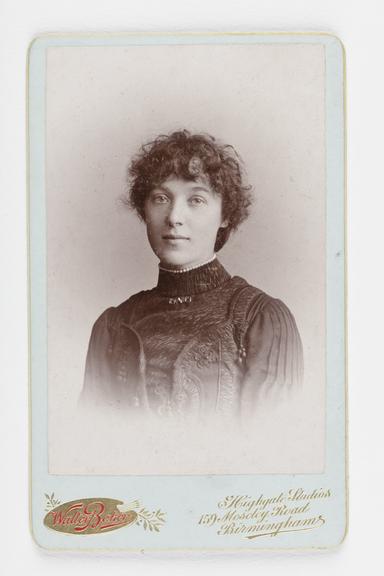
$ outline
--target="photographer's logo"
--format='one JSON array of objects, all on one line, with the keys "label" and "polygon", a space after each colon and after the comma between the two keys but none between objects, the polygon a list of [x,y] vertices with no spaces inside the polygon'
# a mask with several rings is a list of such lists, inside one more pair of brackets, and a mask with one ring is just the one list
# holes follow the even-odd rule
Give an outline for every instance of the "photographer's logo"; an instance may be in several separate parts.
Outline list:
[{"label": "photographer's logo", "polygon": [[120,500],[105,498],[87,498],[70,501],[62,504],[54,498],[54,493],[50,496],[46,494],[48,512],[44,518],[44,525],[51,529],[68,534],[81,534],[86,535],[103,533],[136,524],[141,526],[146,530],[158,532],[165,521],[165,514],[160,510],[151,512],[140,506],[138,499],[126,505]]}]

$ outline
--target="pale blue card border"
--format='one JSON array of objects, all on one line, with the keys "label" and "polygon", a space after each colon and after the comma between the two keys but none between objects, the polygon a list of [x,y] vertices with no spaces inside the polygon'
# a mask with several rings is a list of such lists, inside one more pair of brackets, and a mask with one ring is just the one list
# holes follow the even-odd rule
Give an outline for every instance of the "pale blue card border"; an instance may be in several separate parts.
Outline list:
[{"label": "pale blue card border", "polygon": [[[35,541],[42,547],[52,549],[129,549],[234,550],[326,548],[338,545],[344,538],[347,521],[346,467],[345,328],[345,235],[344,50],[339,38],[326,34],[279,33],[263,34],[105,34],[47,35],[35,39],[30,46],[28,83],[30,248],[30,404],[31,426],[31,526]],[[327,417],[326,466],[323,474],[289,475],[175,476],[61,476],[48,474],[47,432],[47,335],[45,171],[45,82],[46,48],[54,46],[118,46],[152,44],[225,44],[311,43],[324,45],[326,62],[326,105],[327,225]],[[321,529],[281,534],[277,537],[247,541],[236,536],[218,536],[215,530],[196,525],[201,514],[214,510],[217,502],[228,494],[271,495],[297,486],[308,490],[330,487],[333,497],[313,504],[313,513],[322,513],[328,520]],[[43,524],[46,491],[59,494],[63,502],[91,496],[108,497],[127,501],[134,497],[144,502],[148,508],[160,508],[167,513],[167,521],[159,533],[146,532],[138,528],[125,528],[102,534],[83,536],[66,535],[46,528]]]}]

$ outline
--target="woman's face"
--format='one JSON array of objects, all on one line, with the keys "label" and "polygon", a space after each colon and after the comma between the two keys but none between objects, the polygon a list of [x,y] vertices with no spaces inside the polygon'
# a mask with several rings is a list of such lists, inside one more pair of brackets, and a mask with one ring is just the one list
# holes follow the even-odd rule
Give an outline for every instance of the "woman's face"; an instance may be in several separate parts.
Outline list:
[{"label": "woman's face", "polygon": [[154,252],[165,267],[180,268],[197,266],[209,260],[214,254],[214,247],[218,228],[228,226],[222,219],[222,199],[220,195],[215,193],[205,179],[199,178],[195,181],[189,181],[175,177],[171,177],[150,192],[145,203],[145,219],[149,242]]}]

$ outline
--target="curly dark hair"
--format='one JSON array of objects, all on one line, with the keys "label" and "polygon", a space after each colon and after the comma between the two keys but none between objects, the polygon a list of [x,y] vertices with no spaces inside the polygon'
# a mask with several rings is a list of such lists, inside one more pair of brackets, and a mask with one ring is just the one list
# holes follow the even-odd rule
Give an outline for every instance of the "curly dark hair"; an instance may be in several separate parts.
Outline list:
[{"label": "curly dark hair", "polygon": [[167,135],[160,135],[154,140],[142,146],[140,153],[134,158],[128,170],[129,191],[126,203],[137,212],[141,219],[145,220],[144,206],[148,194],[156,187],[172,176],[192,181],[200,177],[207,178],[213,191],[222,196],[222,205],[223,219],[228,221],[228,226],[218,230],[215,246],[215,251],[220,250],[229,238],[230,233],[236,229],[248,216],[251,199],[251,186],[243,184],[243,176],[242,161],[233,147],[219,143],[215,138],[207,134],[192,134],[187,130],[180,130]]}]

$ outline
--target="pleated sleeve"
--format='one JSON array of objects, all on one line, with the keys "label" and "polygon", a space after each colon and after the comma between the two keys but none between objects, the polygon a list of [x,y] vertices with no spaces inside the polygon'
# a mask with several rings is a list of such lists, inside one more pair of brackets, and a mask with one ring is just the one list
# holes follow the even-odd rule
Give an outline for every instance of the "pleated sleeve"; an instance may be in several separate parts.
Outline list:
[{"label": "pleated sleeve", "polygon": [[83,390],[81,394],[80,401],[82,405],[98,403],[99,401],[103,401],[108,392],[108,388],[110,387],[111,377],[110,365],[108,356],[113,340],[113,335],[110,328],[110,317],[112,316],[114,309],[110,308],[103,312],[93,325],[86,358]]},{"label": "pleated sleeve", "polygon": [[246,338],[245,375],[242,398],[243,407],[249,410],[267,399],[278,399],[301,386],[303,377],[303,359],[302,344],[295,320],[292,314],[285,304],[279,300],[268,297],[262,306],[250,320]]}]

